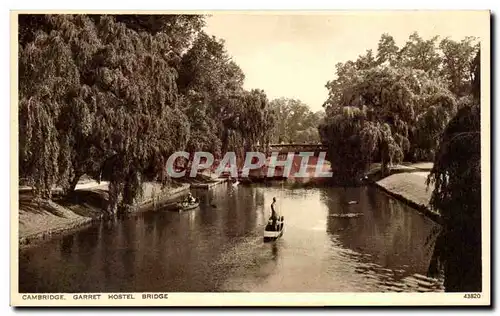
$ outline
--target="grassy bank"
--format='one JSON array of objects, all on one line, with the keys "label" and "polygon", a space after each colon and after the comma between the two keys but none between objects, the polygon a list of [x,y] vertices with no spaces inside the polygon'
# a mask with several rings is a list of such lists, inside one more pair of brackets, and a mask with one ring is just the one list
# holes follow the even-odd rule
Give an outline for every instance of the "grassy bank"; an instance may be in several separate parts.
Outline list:
[{"label": "grassy bank", "polygon": [[[58,235],[68,233],[102,219],[103,211],[106,207],[108,199],[108,191],[107,184],[99,185],[93,183],[85,182],[80,185],[70,197],[61,196],[56,189],[52,200],[43,200],[34,198],[30,189],[20,188],[19,193],[19,226],[18,235],[20,247],[26,247],[47,239],[54,235]],[[190,183],[176,182],[170,186],[163,188],[159,183],[143,183],[143,194],[129,211],[135,212],[154,209],[183,195],[190,187]]]},{"label": "grassy bank", "polygon": [[415,164],[416,168],[413,165],[405,166],[406,169],[399,168],[389,176],[373,182],[373,184],[389,195],[409,205],[440,224],[441,220],[439,213],[431,208],[429,204],[433,189],[431,184],[428,188],[426,181],[430,171],[421,171],[431,169],[432,165],[426,164]]}]

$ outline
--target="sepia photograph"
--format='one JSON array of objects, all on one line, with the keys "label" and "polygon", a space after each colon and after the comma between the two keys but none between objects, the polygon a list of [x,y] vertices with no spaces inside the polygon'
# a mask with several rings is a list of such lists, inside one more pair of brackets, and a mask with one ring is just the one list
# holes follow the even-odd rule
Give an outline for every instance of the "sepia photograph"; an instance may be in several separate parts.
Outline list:
[{"label": "sepia photograph", "polygon": [[490,224],[490,11],[416,11],[340,11],[86,12],[35,12],[11,11],[11,158],[11,288],[11,306],[160,306],[407,305],[490,305]]}]

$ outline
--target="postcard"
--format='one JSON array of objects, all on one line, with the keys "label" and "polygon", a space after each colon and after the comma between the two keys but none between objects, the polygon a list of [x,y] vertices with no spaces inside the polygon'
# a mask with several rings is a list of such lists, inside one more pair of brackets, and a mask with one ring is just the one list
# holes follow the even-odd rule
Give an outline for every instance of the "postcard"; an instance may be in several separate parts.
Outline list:
[{"label": "postcard", "polygon": [[145,11],[11,11],[11,306],[324,306],[491,305],[490,164],[490,11],[407,11],[219,11],[207,12]]}]

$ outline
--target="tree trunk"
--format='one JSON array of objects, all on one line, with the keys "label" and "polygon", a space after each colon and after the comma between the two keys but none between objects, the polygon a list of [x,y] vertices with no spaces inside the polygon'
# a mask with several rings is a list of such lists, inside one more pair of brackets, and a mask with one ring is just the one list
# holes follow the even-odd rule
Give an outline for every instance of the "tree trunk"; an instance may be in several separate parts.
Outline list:
[{"label": "tree trunk", "polygon": [[68,194],[70,194],[74,192],[79,181],[83,174],[81,172],[77,172],[74,177],[71,181],[69,185],[68,192]]},{"label": "tree trunk", "polygon": [[415,140],[415,136],[413,131],[409,129],[408,134],[408,139],[410,143],[410,146],[408,151],[406,154],[407,158],[405,159],[412,162],[417,162],[415,148],[414,144],[416,143]]},{"label": "tree trunk", "polygon": [[111,181],[108,187],[108,193],[109,199],[108,197],[107,215],[111,216],[116,214],[121,197],[123,188],[123,184],[119,184],[114,182],[115,181]]},{"label": "tree trunk", "polygon": [[247,138],[245,138],[244,141],[244,147],[243,158],[246,154],[246,153],[251,151],[252,149],[252,145],[251,141]]},{"label": "tree trunk", "polygon": [[388,155],[388,151],[387,144],[383,143],[381,147],[381,175],[382,177],[386,177],[387,175],[387,167],[389,162]]},{"label": "tree trunk", "polygon": [[229,143],[229,138],[230,132],[228,128],[224,128],[222,139],[221,154],[223,157],[226,153],[228,149]]}]

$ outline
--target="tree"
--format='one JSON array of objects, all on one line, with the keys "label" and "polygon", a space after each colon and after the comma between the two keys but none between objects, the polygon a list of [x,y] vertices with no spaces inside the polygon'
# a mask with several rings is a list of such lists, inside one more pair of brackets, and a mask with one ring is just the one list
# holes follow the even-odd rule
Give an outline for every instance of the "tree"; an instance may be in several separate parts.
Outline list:
[{"label": "tree", "polygon": [[254,147],[257,142],[265,141],[273,122],[273,115],[269,113],[267,97],[263,91],[259,90],[245,91],[243,87],[244,75],[240,67],[230,58],[225,49],[224,42],[202,32],[198,36],[190,49],[182,58],[178,82],[180,92],[184,94],[189,114],[197,123],[196,137],[190,139],[190,150],[195,150],[202,147],[218,154],[223,154],[232,148],[233,150],[244,148],[248,150]]},{"label": "tree", "polygon": [[188,104],[184,110],[190,122],[190,128],[191,132],[189,138],[186,149],[189,153],[193,153],[197,151],[205,151],[213,153],[216,156],[220,155],[221,143],[220,139],[218,137],[218,126],[214,119],[207,114],[209,110],[207,109],[208,105],[201,100],[197,100],[192,97],[186,100]]},{"label": "tree", "polygon": [[188,116],[197,122],[194,128],[196,134],[191,138],[188,147],[192,152],[203,148],[217,154],[227,151],[228,137],[232,111],[243,90],[244,75],[238,65],[231,61],[224,47],[224,42],[202,32],[198,36],[191,47],[182,58],[179,73],[178,84],[180,92],[184,95],[184,99]]},{"label": "tree", "polygon": [[477,89],[480,85],[480,69],[479,58],[480,54],[478,51],[471,70],[475,103],[474,105],[461,108],[448,124],[441,137],[434,162],[433,168],[427,180],[428,185],[433,184],[434,188],[432,194],[430,204],[441,213],[443,220],[443,231],[438,249],[439,255],[444,263],[445,277],[445,286],[447,291],[471,292],[480,292],[482,284],[482,265],[481,252],[482,246],[481,213],[482,209],[481,196],[481,136],[480,93]]},{"label": "tree", "polygon": [[441,41],[439,46],[443,54],[443,66],[441,70],[441,75],[447,82],[450,90],[458,97],[469,95],[471,90],[473,70],[472,72],[473,60],[478,49],[478,44],[475,44],[476,39],[473,37],[466,37],[459,42],[446,38]]},{"label": "tree", "polygon": [[149,176],[164,178],[165,159],[173,152],[184,147],[188,136],[188,126],[186,117],[177,107],[178,95],[175,81],[178,73],[169,65],[167,54],[171,49],[169,36],[162,32],[153,35],[145,32],[138,33],[108,16],[90,18],[84,15],[57,15],[45,17],[52,30],[49,36],[41,31],[20,52],[20,171],[43,197],[50,197],[50,190],[55,184],[59,184],[71,191],[81,175],[85,173],[97,178],[101,175],[110,181],[110,210],[114,211],[121,195],[126,203],[131,203],[140,192],[141,182]]},{"label": "tree", "polygon": [[365,55],[363,55],[359,56],[355,63],[356,69],[360,70],[364,69],[368,69],[373,67],[377,65],[377,62],[375,58],[371,49],[367,50]]},{"label": "tree", "polygon": [[244,140],[244,148],[246,152],[252,151],[257,143],[261,142],[271,131],[274,126],[273,114],[268,101],[267,96],[263,90],[253,89],[251,91],[245,92],[241,100],[240,107],[235,119],[238,121],[238,130],[241,134]]},{"label": "tree", "polygon": [[431,205],[440,212],[443,218],[444,227],[442,239],[446,247],[442,247],[440,256],[443,260],[446,275],[445,284],[447,291],[471,292],[480,292],[482,283],[481,254],[482,241],[481,236],[481,155],[480,126],[480,106],[475,106],[462,108],[447,126],[440,143],[434,165],[428,180],[428,184],[435,184],[431,199]]},{"label": "tree", "polygon": [[159,33],[164,33],[169,35],[168,44],[172,51],[179,57],[187,50],[196,37],[201,31],[205,25],[204,15],[137,15],[114,15],[115,21],[123,23],[128,27],[139,33],[142,32],[146,32],[155,35]]},{"label": "tree", "polygon": [[479,104],[480,102],[481,87],[480,82],[481,77],[480,60],[480,50],[478,50],[474,59],[472,69],[471,68],[472,76],[472,83],[471,92],[474,100],[476,104]]},{"label": "tree", "polygon": [[274,132],[273,142],[278,143],[291,143],[302,142],[307,143],[312,142],[314,143],[319,141],[319,135],[317,131],[317,126],[320,114],[311,112],[308,106],[299,100],[295,99],[280,98],[271,101],[271,106],[274,110],[277,117],[276,126]]},{"label": "tree", "polygon": [[433,76],[437,74],[439,70],[439,66],[441,65],[441,59],[437,47],[438,36],[435,36],[427,40],[422,39],[416,31],[409,36],[409,39],[399,53],[401,60],[401,65],[409,68],[422,70]]},{"label": "tree", "polygon": [[[66,109],[65,104],[69,94],[75,92],[81,84],[77,66],[72,58],[72,50],[60,31],[54,31],[49,35],[43,32],[38,32],[33,41],[20,48],[19,55],[19,146],[19,165],[20,177],[26,178],[38,196],[50,197],[53,186],[61,179],[70,174],[71,170],[67,156],[60,154],[65,144],[64,142],[62,147],[58,130],[58,118]],[[46,23],[57,23],[56,19],[37,17],[33,20],[38,21],[42,20]],[[25,16],[22,20],[32,25],[31,20]],[[27,33],[25,38],[31,38]],[[22,29],[29,29],[23,25]],[[49,28],[55,28],[52,24]]]},{"label": "tree", "polygon": [[360,172],[366,169],[369,159],[368,153],[362,149],[363,145],[363,141],[361,134],[364,125],[366,114],[365,109],[361,109],[357,107],[348,106],[329,109],[327,116],[323,119],[318,128],[322,143],[328,146],[327,158],[338,171],[336,174],[337,180],[341,183],[349,183],[358,178]]},{"label": "tree", "polygon": [[397,46],[393,37],[386,33],[384,33],[381,37],[378,44],[377,55],[377,63],[380,64],[386,63],[391,66],[396,66],[400,62],[399,49]]},{"label": "tree", "polygon": [[49,34],[52,29],[52,26],[49,20],[51,17],[43,14],[18,14],[18,32],[19,46],[24,47],[28,43],[33,41],[37,33],[41,31],[47,34]]},{"label": "tree", "polygon": [[[415,135],[419,120],[426,118],[425,113],[435,107],[441,107],[443,114],[434,118],[439,121],[435,124],[421,125],[427,127],[432,125],[431,135],[439,134],[439,128],[452,112],[456,112],[456,102],[453,96],[437,81],[431,79],[424,71],[407,68],[396,68],[388,66],[379,66],[364,70],[358,70],[341,73],[337,79],[328,83],[329,99],[325,102],[328,119],[319,127],[323,143],[329,145],[329,156],[333,164],[341,166],[344,171],[348,173],[347,177],[356,177],[364,171],[364,167],[376,157],[380,157],[382,164],[382,173],[384,174],[388,165],[402,161],[404,155],[410,153],[411,146],[418,148],[419,144],[415,142]],[[345,146],[344,150],[340,150],[341,146]]]}]

